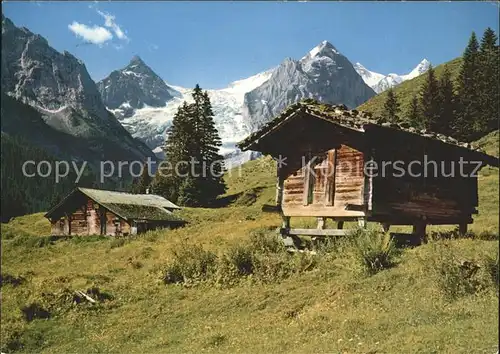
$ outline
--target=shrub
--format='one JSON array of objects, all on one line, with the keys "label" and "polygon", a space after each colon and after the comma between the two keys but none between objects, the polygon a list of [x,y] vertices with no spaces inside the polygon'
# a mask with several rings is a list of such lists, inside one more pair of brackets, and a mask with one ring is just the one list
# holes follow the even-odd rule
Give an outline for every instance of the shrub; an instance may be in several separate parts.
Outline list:
[{"label": "shrub", "polygon": [[256,230],[252,231],[250,235],[250,243],[252,250],[257,252],[270,253],[276,253],[287,252],[284,244],[275,233],[268,229],[261,228]]},{"label": "shrub", "polygon": [[484,266],[498,292],[499,286],[499,254],[497,251],[496,257],[486,256],[483,262]]},{"label": "shrub", "polygon": [[227,259],[237,272],[241,276],[252,274],[254,269],[254,255],[251,248],[245,245],[237,245],[229,248],[227,255]]},{"label": "shrub", "polygon": [[485,288],[485,284],[484,280],[481,276],[479,264],[473,260],[466,260],[458,258],[446,244],[438,244],[439,249],[437,253],[438,255],[429,262],[428,269],[433,276],[439,290],[447,299],[452,300],[462,296],[471,295],[481,291]]},{"label": "shrub", "polygon": [[295,270],[293,260],[294,255],[290,255],[286,253],[274,253],[276,254],[268,253],[264,253],[256,255],[255,273],[255,277],[259,280],[263,282],[274,282],[283,279],[288,278]]},{"label": "shrub", "polygon": [[217,257],[214,253],[204,250],[200,245],[190,245],[184,242],[173,252],[173,260],[167,267],[164,274],[164,282],[168,284],[171,283],[181,283],[201,281],[207,280],[215,273]]},{"label": "shrub", "polygon": [[382,270],[387,269],[395,265],[398,252],[391,237],[388,233],[381,233],[374,230],[367,230],[358,228],[353,230],[347,237],[347,242],[350,242],[355,259],[365,273],[372,275]]}]

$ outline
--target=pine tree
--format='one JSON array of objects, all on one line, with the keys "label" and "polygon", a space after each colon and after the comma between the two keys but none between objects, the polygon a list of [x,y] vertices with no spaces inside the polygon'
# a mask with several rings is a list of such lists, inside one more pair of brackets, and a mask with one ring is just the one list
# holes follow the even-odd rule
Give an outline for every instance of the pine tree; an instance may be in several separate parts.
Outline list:
[{"label": "pine tree", "polygon": [[458,95],[459,113],[457,118],[456,131],[457,138],[469,141],[476,137],[477,123],[481,111],[480,104],[478,76],[479,64],[478,51],[479,45],[474,31],[469,40],[468,45],[464,51],[462,64],[460,69],[458,81]]},{"label": "pine tree", "polygon": [[426,78],[421,87],[420,94],[420,104],[422,115],[422,126],[426,129],[432,130],[432,128],[438,125],[439,115],[440,111],[439,104],[439,87],[438,82],[436,78],[434,70],[432,66],[430,66],[426,74]]},{"label": "pine tree", "polygon": [[396,123],[399,119],[398,114],[400,110],[399,104],[396,96],[392,88],[387,89],[387,95],[386,100],[384,104],[384,115],[387,119],[389,122]]},{"label": "pine tree", "polygon": [[446,66],[442,75],[439,81],[439,116],[438,120],[433,122],[433,126],[430,127],[432,131],[433,131],[447,135],[453,135],[453,130],[456,110],[455,109],[455,97],[454,88],[450,72]]},{"label": "pine tree", "polygon": [[423,123],[417,95],[413,95],[412,99],[408,108],[406,115],[407,122],[413,127],[417,128],[418,129],[423,129]]},{"label": "pine tree", "polygon": [[481,135],[498,128],[500,93],[500,77],[499,73],[500,67],[500,52],[496,43],[498,38],[495,33],[491,28],[487,28],[484,33],[481,42],[478,60],[479,62],[478,66],[480,69],[478,77],[478,83],[480,106],[481,113],[476,125],[476,131]]}]

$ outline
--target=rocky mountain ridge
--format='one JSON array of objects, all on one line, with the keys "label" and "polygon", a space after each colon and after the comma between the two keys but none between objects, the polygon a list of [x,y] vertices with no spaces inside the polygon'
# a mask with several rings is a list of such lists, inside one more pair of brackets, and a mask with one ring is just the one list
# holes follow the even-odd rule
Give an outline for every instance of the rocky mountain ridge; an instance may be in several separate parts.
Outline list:
[{"label": "rocky mountain ridge", "polygon": [[[10,19],[2,15],[2,45],[1,76],[2,94],[14,99],[8,111],[2,112],[2,132],[32,139],[34,127],[27,124],[15,126],[16,121],[22,122],[18,112],[24,110],[23,105],[31,107],[30,116],[39,116],[32,120],[46,125],[46,131],[56,131],[45,135],[55,137],[68,136],[87,143],[77,144],[82,148],[69,157],[81,160],[91,159],[94,164],[99,159],[118,161],[144,160],[154,156],[145,144],[132,137],[106,108],[95,83],[91,78],[83,62],[66,51],[61,53],[51,47],[45,38],[25,28],[16,27]],[[37,139],[39,145],[61,156],[70,149],[61,143],[67,144],[67,139],[52,139]]]}]

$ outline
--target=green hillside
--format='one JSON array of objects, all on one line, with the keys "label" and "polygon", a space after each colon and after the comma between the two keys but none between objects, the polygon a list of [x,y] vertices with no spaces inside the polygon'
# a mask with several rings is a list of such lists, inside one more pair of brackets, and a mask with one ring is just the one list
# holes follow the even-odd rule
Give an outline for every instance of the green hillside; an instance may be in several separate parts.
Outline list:
[{"label": "green hillside", "polygon": [[[419,91],[422,84],[425,80],[425,75],[421,75],[411,80],[406,81],[395,87],[394,90],[400,104],[400,108],[403,113],[407,112],[411,100],[414,94],[418,94]],[[382,115],[384,104],[388,92],[382,92],[361,105],[357,108],[360,110],[371,112],[375,115]],[[458,76],[462,60],[461,58],[456,58],[435,68],[436,76],[439,78],[445,67],[447,67],[454,81]]]},{"label": "green hillside", "polygon": [[[151,232],[138,237],[117,239],[91,236],[58,241],[48,239],[49,225],[41,213],[16,218],[1,227],[2,264],[1,352],[50,353],[200,353],[260,353],[310,353],[314,352],[355,353],[495,353],[498,349],[498,290],[493,280],[496,254],[498,250],[498,168],[484,168],[479,181],[479,212],[471,228],[477,237],[443,240],[433,237],[429,243],[419,247],[403,249],[396,256],[394,265],[373,275],[362,273],[354,247],[347,242],[333,252],[331,247],[317,249],[317,254],[288,255],[278,249],[270,250],[270,243],[255,244],[256,236],[271,238],[280,222],[278,215],[261,212],[261,205],[273,201],[275,190],[275,164],[269,157],[247,163],[227,175],[228,193],[220,199],[219,208],[185,208],[181,214],[190,224],[180,229]],[[204,282],[195,281],[181,286],[162,282],[167,270],[173,270],[174,252],[189,252],[186,263],[199,259],[209,265],[207,254],[191,245],[199,245],[223,259],[237,260],[241,264],[247,264],[250,238],[252,247],[268,247],[258,253],[258,269],[250,276],[237,276],[221,262],[214,277]],[[465,260],[481,265],[477,274],[464,277],[459,263]],[[95,306],[75,299],[75,290],[86,291],[99,302]],[[484,140],[485,148],[492,150],[498,141],[492,136]],[[315,220],[298,220],[293,225],[311,223]],[[451,229],[432,227],[429,232]],[[183,273],[192,269],[184,265]]]}]

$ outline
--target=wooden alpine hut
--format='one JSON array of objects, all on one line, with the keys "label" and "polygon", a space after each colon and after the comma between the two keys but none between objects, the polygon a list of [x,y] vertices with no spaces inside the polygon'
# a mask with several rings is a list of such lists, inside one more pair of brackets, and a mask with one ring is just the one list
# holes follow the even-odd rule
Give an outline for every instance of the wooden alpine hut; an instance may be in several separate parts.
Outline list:
[{"label": "wooden alpine hut", "polygon": [[[323,236],[344,234],[343,225],[344,221],[356,221],[363,227],[367,221],[380,222],[386,231],[393,225],[413,225],[414,234],[423,236],[427,224],[458,224],[461,232],[466,233],[467,225],[473,222],[472,215],[477,214],[478,198],[478,170],[488,164],[499,167],[499,160],[447,136],[413,128],[406,124],[387,123],[383,118],[372,118],[371,114],[349,109],[342,105],[331,105],[319,103],[313,100],[306,100],[291,106],[280,115],[238,144],[239,149],[256,151],[272,156],[277,162],[277,182],[276,205],[266,208],[280,212],[283,218],[282,235],[300,235]],[[318,219],[317,229],[293,229],[290,225],[290,217],[314,217]],[[325,218],[330,218],[337,222],[337,229],[325,229]]]},{"label": "wooden alpine hut", "polygon": [[184,224],[185,222],[173,213],[181,208],[161,196],[150,194],[132,194],[120,192],[77,187],[60,202],[44,215],[51,223],[51,235],[100,235],[123,236],[140,233],[162,227],[173,228]]}]

